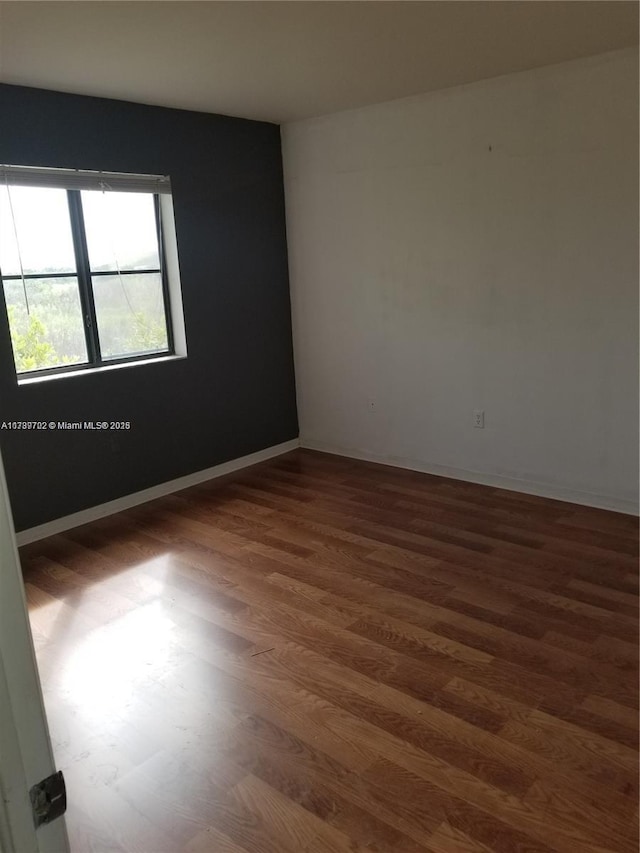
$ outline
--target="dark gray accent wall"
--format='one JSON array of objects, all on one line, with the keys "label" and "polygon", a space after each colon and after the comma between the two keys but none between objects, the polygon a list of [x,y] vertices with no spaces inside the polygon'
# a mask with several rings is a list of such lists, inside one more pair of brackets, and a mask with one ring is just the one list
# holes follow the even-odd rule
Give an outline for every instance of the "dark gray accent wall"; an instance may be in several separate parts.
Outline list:
[{"label": "dark gray accent wall", "polygon": [[137,366],[17,386],[4,300],[0,300],[0,421],[131,421],[129,432],[0,430],[0,439],[16,529],[21,530],[292,439],[298,435],[293,364],[280,137],[278,126],[266,123],[0,84],[0,163],[171,175],[188,351],[187,360]]}]

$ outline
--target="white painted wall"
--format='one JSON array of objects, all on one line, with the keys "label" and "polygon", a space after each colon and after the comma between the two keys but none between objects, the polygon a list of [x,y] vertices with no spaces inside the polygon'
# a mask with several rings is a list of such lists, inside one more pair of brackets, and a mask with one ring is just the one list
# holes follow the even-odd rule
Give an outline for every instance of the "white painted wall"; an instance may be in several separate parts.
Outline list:
[{"label": "white painted wall", "polygon": [[[638,51],[626,50],[416,97],[283,126],[286,200],[299,413],[302,445],[633,512],[638,490]],[[472,410],[485,409],[486,429],[472,427]]]}]

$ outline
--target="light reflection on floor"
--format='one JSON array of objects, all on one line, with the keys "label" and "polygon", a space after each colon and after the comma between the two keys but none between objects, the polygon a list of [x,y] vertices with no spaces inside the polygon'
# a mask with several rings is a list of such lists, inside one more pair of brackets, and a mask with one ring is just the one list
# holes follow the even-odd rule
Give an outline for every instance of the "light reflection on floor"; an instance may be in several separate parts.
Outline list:
[{"label": "light reflection on floor", "polygon": [[[163,555],[72,592],[63,599],[30,601],[30,616],[45,699],[55,683],[57,704],[61,700],[75,720],[99,728],[101,721],[112,725],[114,718],[124,718],[137,693],[143,686],[159,679],[165,673],[174,648],[175,625],[170,616],[170,597],[166,596],[165,579],[171,572],[171,555]],[[90,618],[91,606],[102,606],[124,596],[128,588],[139,595],[143,589],[147,600],[135,605],[129,600],[120,615],[113,607],[113,617],[104,625]]]},{"label": "light reflection on floor", "polygon": [[170,654],[173,623],[164,610],[162,602],[156,601],[141,606],[106,626],[91,632],[67,657],[60,681],[60,691],[79,714],[97,723],[101,717],[107,719],[124,713],[141,681],[157,678],[162,674]]},{"label": "light reflection on floor", "polygon": [[[148,817],[159,807],[155,798],[146,795],[167,774],[203,774],[204,786],[210,766],[217,766],[216,756],[226,748],[227,731],[238,722],[229,704],[235,692],[228,677],[214,665],[234,652],[208,636],[208,623],[198,612],[216,608],[212,600],[184,583],[184,567],[175,553],[168,553],[81,585],[69,575],[68,594],[56,600],[35,585],[28,590],[31,621],[57,769],[64,772],[68,795],[67,823],[76,853],[94,848],[95,833],[103,827],[103,838],[122,833],[127,836],[139,832],[163,842]],[[48,570],[60,580],[70,571],[50,561]],[[218,695],[225,695],[225,703],[215,701]]]}]

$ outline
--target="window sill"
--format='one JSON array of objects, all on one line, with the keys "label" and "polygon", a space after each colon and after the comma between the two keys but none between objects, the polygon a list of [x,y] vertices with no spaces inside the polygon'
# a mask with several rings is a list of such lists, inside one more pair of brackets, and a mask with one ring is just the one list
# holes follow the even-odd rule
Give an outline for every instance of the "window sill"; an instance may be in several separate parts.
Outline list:
[{"label": "window sill", "polygon": [[18,386],[24,386],[48,382],[68,379],[80,376],[90,376],[100,373],[145,366],[147,365],[185,360],[188,356],[177,354],[159,356],[156,358],[149,358],[113,364],[107,364],[96,367],[92,367],[80,368],[76,370],[31,377],[18,378]]}]

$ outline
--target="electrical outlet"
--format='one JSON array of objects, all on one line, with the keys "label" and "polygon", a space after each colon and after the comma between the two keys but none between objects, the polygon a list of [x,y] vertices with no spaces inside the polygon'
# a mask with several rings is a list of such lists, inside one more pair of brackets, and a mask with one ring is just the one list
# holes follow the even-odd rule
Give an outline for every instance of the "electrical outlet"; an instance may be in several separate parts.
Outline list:
[{"label": "electrical outlet", "polygon": [[484,427],[484,410],[473,410],[473,424],[474,428],[478,428],[483,429]]}]

